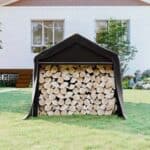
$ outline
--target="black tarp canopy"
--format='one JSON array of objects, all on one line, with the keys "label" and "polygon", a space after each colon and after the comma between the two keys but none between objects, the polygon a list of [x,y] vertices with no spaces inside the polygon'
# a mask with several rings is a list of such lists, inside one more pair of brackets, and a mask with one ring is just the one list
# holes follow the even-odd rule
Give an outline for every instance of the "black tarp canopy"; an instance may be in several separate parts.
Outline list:
[{"label": "black tarp canopy", "polygon": [[118,108],[116,114],[124,118],[126,118],[125,111],[124,113],[124,108],[122,90],[121,82],[120,65],[119,59],[117,54],[111,51],[107,50],[93,42],[78,34],[74,34],[74,35],[70,37],[50,48],[42,52],[35,57],[34,62],[33,84],[33,86],[32,105],[28,115],[25,117],[27,118],[31,116],[33,116],[33,117],[38,115],[38,110],[39,94],[39,84],[38,79],[39,81],[39,75],[40,65],[43,64],[104,64],[102,65],[110,64],[113,66],[115,82],[115,87],[116,87],[115,91],[115,95],[117,103]]}]

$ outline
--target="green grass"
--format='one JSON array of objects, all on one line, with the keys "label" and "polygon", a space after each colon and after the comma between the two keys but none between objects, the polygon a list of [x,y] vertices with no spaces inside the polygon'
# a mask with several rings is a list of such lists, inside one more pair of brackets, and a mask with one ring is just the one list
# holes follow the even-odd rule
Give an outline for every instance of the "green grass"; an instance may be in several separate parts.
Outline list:
[{"label": "green grass", "polygon": [[100,116],[76,116],[54,117],[42,117],[34,118],[27,120],[21,120],[28,111],[30,107],[31,101],[31,89],[20,89],[9,91],[12,89],[0,89],[0,150],[66,150],[150,150],[150,91],[130,90],[124,90],[125,107],[127,114],[127,120],[124,120],[116,116],[98,117]]}]

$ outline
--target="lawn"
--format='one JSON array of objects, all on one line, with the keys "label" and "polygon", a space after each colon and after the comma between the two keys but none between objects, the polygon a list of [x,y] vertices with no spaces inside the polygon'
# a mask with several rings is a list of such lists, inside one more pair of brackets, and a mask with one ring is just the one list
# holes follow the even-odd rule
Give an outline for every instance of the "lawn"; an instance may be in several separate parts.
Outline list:
[{"label": "lawn", "polygon": [[31,101],[31,89],[0,89],[0,150],[150,150],[150,91],[130,90],[124,90],[125,107],[128,117],[126,121],[116,116],[105,117],[95,116],[79,116],[57,117],[44,117],[32,118],[28,120],[21,120],[28,111],[30,107]]}]

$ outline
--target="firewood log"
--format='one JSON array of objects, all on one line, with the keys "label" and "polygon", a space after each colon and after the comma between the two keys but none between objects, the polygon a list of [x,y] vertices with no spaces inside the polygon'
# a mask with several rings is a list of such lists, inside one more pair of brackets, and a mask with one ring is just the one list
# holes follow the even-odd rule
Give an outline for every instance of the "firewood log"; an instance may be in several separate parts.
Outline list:
[{"label": "firewood log", "polygon": [[50,87],[50,83],[45,83],[44,86],[45,89],[49,89]]},{"label": "firewood log", "polygon": [[81,110],[81,114],[85,115],[86,114],[86,110]]},{"label": "firewood log", "polygon": [[78,94],[74,94],[72,98],[73,98],[73,101],[79,101],[80,100],[80,96]]},{"label": "firewood log", "polygon": [[64,82],[64,78],[63,77],[59,77],[57,80],[58,83],[62,84]]},{"label": "firewood log", "polygon": [[105,113],[106,112],[102,109],[99,109],[97,112],[98,115],[104,115]]},{"label": "firewood log", "polygon": [[72,111],[68,111],[68,115],[72,115],[74,113]]},{"label": "firewood log", "polygon": [[39,105],[42,106],[46,105],[45,104],[45,101],[42,99],[39,100]]},{"label": "firewood log", "polygon": [[61,90],[60,88],[60,93],[64,95],[65,94],[67,93],[67,89],[66,88],[62,88]]},{"label": "firewood log", "polygon": [[73,75],[74,78],[79,78],[79,73],[77,72],[76,71]]},{"label": "firewood log", "polygon": [[51,71],[52,74],[56,73],[58,71],[58,67],[56,66],[52,66]]},{"label": "firewood log", "polygon": [[93,85],[90,81],[89,83],[87,83],[86,87],[91,90]]},{"label": "firewood log", "polygon": [[66,110],[62,110],[64,111],[61,111],[61,115],[67,115],[67,111]]},{"label": "firewood log", "polygon": [[44,74],[44,77],[51,77],[52,74],[51,71],[47,70],[49,71],[45,71],[47,72]]},{"label": "firewood log", "polygon": [[56,99],[56,95],[55,95],[51,93],[50,95],[49,93],[49,99],[52,101]]},{"label": "firewood log", "polygon": [[40,75],[39,83],[42,84],[45,82],[45,79]]},{"label": "firewood log", "polygon": [[49,94],[49,95],[53,93],[53,89],[51,88],[50,88],[46,90],[47,94]]},{"label": "firewood log", "polygon": [[76,87],[75,86],[74,84],[70,84],[70,87],[69,85],[68,89],[72,90]]},{"label": "firewood log", "polygon": [[105,97],[106,99],[110,99],[114,97],[114,93],[108,93],[110,94],[106,94]]},{"label": "firewood log", "polygon": [[68,110],[74,112],[76,111],[76,107],[72,105],[70,106],[69,106]]},{"label": "firewood log", "polygon": [[86,70],[87,72],[91,74],[92,73],[94,72],[92,66],[89,66]]},{"label": "firewood log", "polygon": [[72,106],[75,106],[77,103],[76,99],[75,101],[74,99],[71,103]]},{"label": "firewood log", "polygon": [[97,89],[96,87],[96,92],[100,94],[103,93],[103,88],[102,87],[98,85]]},{"label": "firewood log", "polygon": [[76,78],[72,78],[70,82],[70,83],[74,84],[77,80]]},{"label": "firewood log", "polygon": [[59,86],[60,85],[56,82],[51,82],[50,85],[52,88],[58,88]]},{"label": "firewood log", "polygon": [[58,105],[58,101],[57,100],[53,100],[52,103],[53,105],[57,106]]},{"label": "firewood log", "polygon": [[65,96],[67,98],[71,98],[73,94],[73,92],[67,92]]},{"label": "firewood log", "polygon": [[68,108],[68,106],[65,102],[65,104],[61,106],[60,110],[63,111],[67,110]]},{"label": "firewood log", "polygon": [[60,111],[59,110],[55,110],[54,113],[54,115],[60,115]]},{"label": "firewood log", "polygon": [[53,77],[51,78],[57,79],[61,76],[61,72],[57,72],[51,76]]},{"label": "firewood log", "polygon": [[86,93],[86,89],[84,88],[80,88],[79,90],[80,94],[85,94]]},{"label": "firewood log", "polygon": [[52,107],[49,105],[45,105],[45,110],[46,112],[50,111]]},{"label": "firewood log", "polygon": [[94,101],[97,97],[97,96],[96,92],[93,91],[91,94],[91,97]]},{"label": "firewood log", "polygon": [[60,110],[61,107],[57,104],[56,106],[53,106],[53,109],[56,110]]},{"label": "firewood log", "polygon": [[54,112],[53,111],[49,111],[47,112],[48,116],[53,116],[54,114]]},{"label": "firewood log", "polygon": [[65,81],[69,81],[71,78],[72,77],[68,74],[64,74],[63,78]]},{"label": "firewood log", "polygon": [[58,93],[56,97],[60,100],[64,100],[65,99],[65,95],[64,95],[60,93]]},{"label": "firewood log", "polygon": [[46,99],[45,104],[49,106],[52,104],[52,99]]},{"label": "firewood log", "polygon": [[104,99],[105,95],[102,93],[98,94],[97,95],[98,99],[102,99],[100,100]]},{"label": "firewood log", "polygon": [[71,98],[70,100],[69,98],[65,100],[65,104],[68,105],[72,104],[71,103]]},{"label": "firewood log", "polygon": [[103,88],[105,87],[105,82],[103,81],[98,85]]},{"label": "firewood log", "polygon": [[50,69],[51,71],[51,65],[46,65],[45,68],[45,70],[49,71]]},{"label": "firewood log", "polygon": [[108,110],[110,111],[105,111],[104,115],[105,114],[106,115],[112,115],[112,110]]},{"label": "firewood log", "polygon": [[103,100],[102,98],[102,103],[103,105],[107,105],[108,104],[108,100],[110,100],[105,98]]},{"label": "firewood log", "polygon": [[106,105],[101,105],[100,108],[101,110],[105,110],[106,109]]},{"label": "firewood log", "polygon": [[93,110],[89,113],[92,115],[97,115],[97,111]]},{"label": "firewood log", "polygon": [[64,106],[64,102],[65,103],[63,99],[60,99],[58,102],[58,104],[62,106],[63,104]]},{"label": "firewood log", "polygon": [[87,83],[91,80],[89,76],[85,76],[83,82],[86,83]]},{"label": "firewood log", "polygon": [[84,105],[88,105],[86,106],[90,105],[90,103],[89,99],[85,99],[84,101]]},{"label": "firewood log", "polygon": [[61,89],[69,87],[68,86],[68,82],[63,82],[60,86]]},{"label": "firewood log", "polygon": [[54,88],[56,89],[53,89],[53,93],[55,94],[59,94],[60,92],[58,88]]}]

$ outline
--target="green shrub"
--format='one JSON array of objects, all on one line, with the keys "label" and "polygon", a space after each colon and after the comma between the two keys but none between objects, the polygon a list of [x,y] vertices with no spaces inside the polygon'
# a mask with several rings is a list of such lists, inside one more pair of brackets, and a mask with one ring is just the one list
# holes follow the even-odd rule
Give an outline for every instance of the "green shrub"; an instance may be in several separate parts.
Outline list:
[{"label": "green shrub", "polygon": [[127,75],[123,77],[122,84],[123,89],[130,89],[131,88],[129,84],[129,82],[133,77],[134,76]]},{"label": "green shrub", "polygon": [[129,89],[129,81],[130,80],[126,79],[122,81],[122,85],[123,89]]}]

